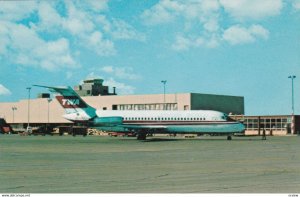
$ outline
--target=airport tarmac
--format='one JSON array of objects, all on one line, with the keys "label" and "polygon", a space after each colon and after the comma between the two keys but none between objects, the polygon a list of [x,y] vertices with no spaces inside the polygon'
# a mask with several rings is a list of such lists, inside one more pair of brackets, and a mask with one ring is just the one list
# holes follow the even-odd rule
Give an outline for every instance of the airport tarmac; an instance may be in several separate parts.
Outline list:
[{"label": "airport tarmac", "polygon": [[233,141],[227,141],[225,137],[205,137],[201,139],[187,139],[167,137],[158,139],[152,139],[145,141],[138,141],[133,138],[89,136],[85,137],[59,136],[34,136],[0,135],[0,193],[189,193],[193,192],[200,193],[300,193],[300,136],[268,137],[266,141],[261,140],[261,137],[233,137]]}]

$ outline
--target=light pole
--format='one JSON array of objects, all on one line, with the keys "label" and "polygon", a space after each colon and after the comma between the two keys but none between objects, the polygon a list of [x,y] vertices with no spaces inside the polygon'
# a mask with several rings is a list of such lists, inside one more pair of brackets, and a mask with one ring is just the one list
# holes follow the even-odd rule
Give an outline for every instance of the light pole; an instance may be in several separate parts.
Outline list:
[{"label": "light pole", "polygon": [[162,80],[161,83],[163,83],[164,93],[164,101],[163,110],[165,110],[166,106],[165,107],[166,103],[165,95],[166,93],[166,86],[167,80]]},{"label": "light pole", "polygon": [[50,121],[49,120],[49,116],[50,112],[49,105],[52,100],[53,99],[49,98],[47,99],[48,103],[48,118],[46,130],[48,131],[48,126]]},{"label": "light pole", "polygon": [[17,107],[13,106],[12,108],[13,114],[13,118],[12,123],[14,123],[14,111],[17,110]]},{"label": "light pole", "polygon": [[292,75],[287,78],[290,78],[292,81],[292,115],[294,115],[294,79],[297,77],[294,75]]},{"label": "light pole", "polygon": [[30,127],[30,123],[29,125],[30,119],[30,95],[31,87],[27,87],[26,89],[28,90],[28,118],[27,131],[27,133]]}]

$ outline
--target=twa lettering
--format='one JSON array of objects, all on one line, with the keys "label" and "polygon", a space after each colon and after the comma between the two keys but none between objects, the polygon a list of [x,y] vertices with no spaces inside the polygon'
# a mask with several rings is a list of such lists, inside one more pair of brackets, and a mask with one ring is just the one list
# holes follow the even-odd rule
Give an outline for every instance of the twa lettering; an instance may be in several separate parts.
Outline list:
[{"label": "twa lettering", "polygon": [[68,105],[79,105],[80,104],[80,100],[78,99],[62,99],[62,104],[63,106]]},{"label": "twa lettering", "polygon": [[65,108],[85,108],[87,107],[85,103],[77,97],[75,96],[56,96],[57,99],[61,105]]}]

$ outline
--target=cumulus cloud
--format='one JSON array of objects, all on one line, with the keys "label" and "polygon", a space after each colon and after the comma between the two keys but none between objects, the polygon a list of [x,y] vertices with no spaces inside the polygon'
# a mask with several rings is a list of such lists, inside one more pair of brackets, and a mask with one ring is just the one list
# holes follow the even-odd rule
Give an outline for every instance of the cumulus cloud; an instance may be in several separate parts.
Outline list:
[{"label": "cumulus cloud", "polygon": [[232,45],[234,45],[248,43],[254,42],[257,38],[267,39],[269,34],[269,31],[259,25],[252,25],[252,26],[248,28],[242,27],[238,25],[235,25],[225,30],[223,35],[223,39]]},{"label": "cumulus cloud", "polygon": [[182,35],[177,35],[175,39],[175,41],[171,46],[173,50],[180,51],[186,51],[190,49],[190,48],[205,47],[210,48],[214,48],[219,46],[220,42],[219,36],[215,34],[212,34],[209,38],[201,37],[203,36],[195,37],[186,37]]},{"label": "cumulus cloud", "polygon": [[[103,79],[104,81],[104,83],[103,84],[110,87],[110,88],[115,87],[116,87],[117,91],[117,94],[124,95],[130,94],[134,94],[135,89],[136,88],[132,86],[116,80],[112,77],[106,77],[96,74],[98,73],[92,72],[91,73],[90,72],[86,78],[87,79]],[[84,82],[80,82],[81,84]]]},{"label": "cumulus cloud", "polygon": [[0,16],[1,20],[17,21],[21,20],[30,16],[30,14],[36,10],[38,6],[38,3],[35,1],[19,1],[16,3],[17,2],[5,1],[1,1],[0,6]]},{"label": "cumulus cloud", "polygon": [[262,0],[264,1],[258,0],[220,0],[220,4],[224,7],[225,11],[231,15],[233,17],[237,19],[249,19],[247,18],[255,19],[259,19],[272,16],[277,15],[279,14],[281,10],[283,5],[282,0]]},{"label": "cumulus cloud", "polygon": [[135,88],[135,87],[128,85],[127,85],[124,83],[118,82],[113,79],[114,78],[110,78],[106,80],[105,79],[104,84],[110,87],[116,87],[117,93],[121,95],[123,95],[134,94]]},{"label": "cumulus cloud", "polygon": [[177,35],[175,41],[175,43],[173,43],[172,47],[174,50],[181,51],[188,50],[193,44],[194,43],[187,38],[181,35]]},{"label": "cumulus cloud", "polygon": [[[215,48],[222,44],[224,41],[233,44],[244,44],[251,43],[260,38],[264,40],[269,37],[269,32],[265,27],[251,23],[271,17],[280,14],[283,6],[283,0],[228,0],[202,0],[200,1],[162,0],[150,8],[144,11],[141,17],[146,25],[155,26],[153,25],[170,24],[174,22],[182,21],[183,24],[179,31],[175,33],[173,42],[171,45],[172,50],[183,51],[199,47]],[[229,23],[225,24],[236,23],[236,25],[224,27],[225,23],[221,23],[222,15],[228,16]],[[250,25],[250,28],[244,28],[245,24]],[[234,35],[238,36],[235,38],[232,36]]]},{"label": "cumulus cloud", "polygon": [[0,95],[10,95],[11,94],[10,90],[5,87],[4,85],[0,84]]},{"label": "cumulus cloud", "polygon": [[[112,17],[106,18],[105,13],[108,9],[107,0],[100,1],[88,0],[86,1],[66,1],[62,2],[50,1],[0,1],[0,56],[8,59],[13,63],[25,66],[34,66],[53,71],[59,68],[76,68],[80,66],[76,58],[77,49],[73,52],[73,48],[84,48],[100,56],[111,56],[116,54],[116,50],[114,40],[130,39],[142,41],[146,38],[132,26],[125,21]],[[105,19],[106,27],[98,19],[101,17]]]},{"label": "cumulus cloud", "polygon": [[84,36],[85,43],[90,47],[99,55],[107,56],[115,54],[116,52],[114,45],[114,44],[112,41],[104,39],[102,33],[98,31],[95,31],[88,36]]},{"label": "cumulus cloud", "polygon": [[68,40],[64,38],[59,39],[51,41],[46,41],[39,36],[34,30],[22,24],[17,24],[9,22],[4,22],[0,21],[0,24],[2,28],[0,35],[1,39],[0,40],[1,46],[0,51],[0,55],[11,57],[11,61],[20,65],[28,65],[43,68],[47,70],[54,70],[58,68],[74,68],[78,67],[78,65],[72,56]]},{"label": "cumulus cloud", "polygon": [[[91,72],[90,72],[86,78],[88,79],[92,79],[99,78],[104,80],[104,85],[106,85],[110,87],[116,87],[117,89],[117,93],[122,95],[127,94],[134,94],[135,88],[135,87],[128,84],[129,81],[142,79],[141,78],[141,76],[137,74],[136,73],[132,67],[120,67],[108,65],[107,66],[95,67],[90,69]],[[97,74],[100,73],[102,74]]]},{"label": "cumulus cloud", "polygon": [[300,9],[300,0],[293,0],[292,4],[293,8],[299,11]]},{"label": "cumulus cloud", "polygon": [[128,39],[140,41],[145,41],[145,35],[142,33],[137,31],[134,27],[123,20],[119,19],[109,19],[104,15],[100,15],[95,18],[95,23],[100,25],[102,27],[103,31],[104,32],[112,36],[114,39],[119,40],[130,40]]},{"label": "cumulus cloud", "polygon": [[147,10],[146,9],[142,15],[142,18],[147,24],[152,25],[167,23],[173,20],[175,17],[176,12],[182,10],[182,5],[179,3],[175,1],[167,0],[162,0],[151,8]]},{"label": "cumulus cloud", "polygon": [[104,72],[120,79],[135,80],[142,78],[137,74],[135,74],[133,68],[131,67],[117,67],[109,66],[105,66],[101,68],[101,72],[102,71]]},{"label": "cumulus cloud", "polygon": [[149,9],[144,11],[141,16],[145,23],[149,25],[154,25],[172,22],[174,20],[178,17],[183,17],[187,20],[195,20],[201,21],[205,23],[205,21],[211,20],[211,17],[216,17],[215,12],[219,10],[219,4],[217,0],[213,0],[191,1],[181,1],[161,0],[155,5]]}]

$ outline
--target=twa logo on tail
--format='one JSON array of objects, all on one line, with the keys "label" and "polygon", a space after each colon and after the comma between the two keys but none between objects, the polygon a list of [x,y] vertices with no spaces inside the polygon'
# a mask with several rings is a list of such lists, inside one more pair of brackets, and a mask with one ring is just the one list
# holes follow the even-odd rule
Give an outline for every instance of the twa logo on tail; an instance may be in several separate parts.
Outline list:
[{"label": "twa logo on tail", "polygon": [[56,96],[56,98],[59,102],[64,108],[86,108],[87,106],[81,99],[75,96]]},{"label": "twa logo on tail", "polygon": [[79,99],[62,99],[62,105],[65,105],[63,106],[68,105],[79,105],[80,103]]}]

